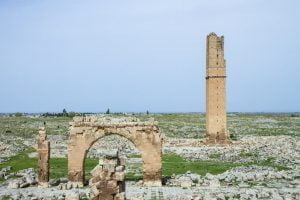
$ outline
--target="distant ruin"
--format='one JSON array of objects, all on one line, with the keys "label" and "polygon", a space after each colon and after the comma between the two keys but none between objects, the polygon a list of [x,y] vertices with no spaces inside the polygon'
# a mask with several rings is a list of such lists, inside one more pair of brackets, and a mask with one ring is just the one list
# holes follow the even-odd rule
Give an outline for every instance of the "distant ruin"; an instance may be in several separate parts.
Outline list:
[{"label": "distant ruin", "polygon": [[46,129],[43,127],[39,129],[38,142],[38,150],[37,148],[38,154],[38,185],[41,187],[48,187],[49,177],[49,169],[50,151],[50,143],[47,139]]},{"label": "distant ruin", "polygon": [[207,142],[211,144],[219,143],[224,144],[228,143],[229,138],[229,134],[227,128],[226,105],[226,63],[224,57],[224,36],[219,37],[214,33],[210,33],[207,37],[206,62],[206,134]]},{"label": "distant ruin", "polygon": [[80,186],[83,186],[85,179],[84,164],[87,153],[91,146],[98,140],[105,136],[112,134],[116,134],[125,137],[133,143],[141,153],[143,164],[143,184],[146,186],[161,186],[162,165],[161,161],[162,157],[162,138],[159,131],[158,123],[152,120],[144,122],[140,122],[138,119],[130,117],[126,118],[115,118],[96,116],[92,116],[88,117],[75,117],[71,123],[68,147],[68,175],[69,181],[76,183]]}]

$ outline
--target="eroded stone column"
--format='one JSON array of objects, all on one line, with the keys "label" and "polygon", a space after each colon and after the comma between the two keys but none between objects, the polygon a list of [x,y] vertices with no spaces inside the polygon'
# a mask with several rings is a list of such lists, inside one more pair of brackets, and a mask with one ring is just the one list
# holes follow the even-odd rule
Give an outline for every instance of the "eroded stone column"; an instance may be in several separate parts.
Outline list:
[{"label": "eroded stone column", "polygon": [[85,179],[84,174],[84,162],[86,154],[86,149],[85,142],[84,138],[81,137],[81,135],[71,134],[68,146],[68,179],[75,184],[76,184],[80,187],[84,186]]},{"label": "eroded stone column", "polygon": [[153,187],[158,186],[158,187],[162,186],[161,177],[162,173],[161,168],[161,164],[144,164],[143,167],[144,167],[143,172],[143,185],[145,186],[149,186]]},{"label": "eroded stone column", "polygon": [[41,187],[48,187],[49,177],[49,169],[50,151],[50,143],[51,142],[47,141],[47,136],[45,127],[43,127],[39,129],[38,142],[38,185]]},{"label": "eroded stone column", "polygon": [[140,146],[142,156],[143,164],[143,185],[146,186],[161,186],[162,184],[161,180],[162,172],[162,164],[161,160],[162,156],[161,148],[162,148],[160,142],[155,143],[157,142],[149,143],[145,142],[142,146]]}]

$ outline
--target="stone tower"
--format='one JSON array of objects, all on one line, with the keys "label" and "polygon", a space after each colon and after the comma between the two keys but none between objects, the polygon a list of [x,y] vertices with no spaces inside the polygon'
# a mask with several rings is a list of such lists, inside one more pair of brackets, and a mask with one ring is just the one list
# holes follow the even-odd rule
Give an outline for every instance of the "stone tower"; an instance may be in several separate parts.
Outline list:
[{"label": "stone tower", "polygon": [[207,37],[206,62],[206,135],[208,143],[219,143],[223,144],[228,143],[227,118],[226,120],[226,65],[224,57],[224,36],[219,37],[214,33],[210,33]]},{"label": "stone tower", "polygon": [[49,177],[49,168],[50,150],[50,143],[47,139],[47,136],[45,127],[41,127],[39,130],[38,141],[37,140],[38,146],[38,181],[39,181],[38,185],[41,187],[48,187]]}]

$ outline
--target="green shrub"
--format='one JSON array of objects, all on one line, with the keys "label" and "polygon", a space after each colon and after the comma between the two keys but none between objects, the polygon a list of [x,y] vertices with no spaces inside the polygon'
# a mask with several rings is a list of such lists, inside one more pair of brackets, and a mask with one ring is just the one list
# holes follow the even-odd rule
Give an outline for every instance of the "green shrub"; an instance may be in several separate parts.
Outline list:
[{"label": "green shrub", "polygon": [[20,112],[16,112],[15,115],[15,117],[22,117],[24,115]]},{"label": "green shrub", "polygon": [[74,112],[70,112],[66,115],[68,115],[68,117],[72,118],[76,116],[76,113]]}]

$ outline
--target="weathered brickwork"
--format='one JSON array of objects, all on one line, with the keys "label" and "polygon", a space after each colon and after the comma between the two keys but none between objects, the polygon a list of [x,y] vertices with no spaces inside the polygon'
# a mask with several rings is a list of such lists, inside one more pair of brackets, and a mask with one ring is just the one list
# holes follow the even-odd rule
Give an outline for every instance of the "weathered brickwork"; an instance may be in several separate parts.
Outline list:
[{"label": "weathered brickwork", "polygon": [[44,127],[39,129],[38,142],[38,182],[39,186],[44,187],[48,187],[49,177],[49,168],[50,150],[50,143],[51,142],[47,141],[47,136],[45,128]]},{"label": "weathered brickwork", "polygon": [[118,152],[113,152],[108,155],[104,156],[104,158],[99,160],[99,164],[91,171],[92,177],[89,182],[91,188],[90,197],[93,200],[125,200],[125,165],[124,160],[121,160],[118,155]]},{"label": "weathered brickwork", "polygon": [[224,57],[224,36],[218,37],[215,33],[211,33],[207,36],[206,65],[206,134],[208,143],[219,143],[223,144],[228,143],[228,138],[229,134],[227,130],[226,107],[226,65]]},{"label": "weathered brickwork", "polygon": [[116,134],[125,137],[133,143],[141,153],[143,164],[143,170],[144,186],[161,186],[161,181],[162,165],[161,161],[162,153],[162,138],[159,132],[158,123],[154,121],[141,122],[134,118],[115,118],[96,116],[92,116],[88,117],[75,117],[71,125],[69,134],[68,155],[68,177],[70,181],[75,182],[82,186],[85,180],[84,169],[84,162],[87,152],[94,143],[101,138],[111,134]]}]

